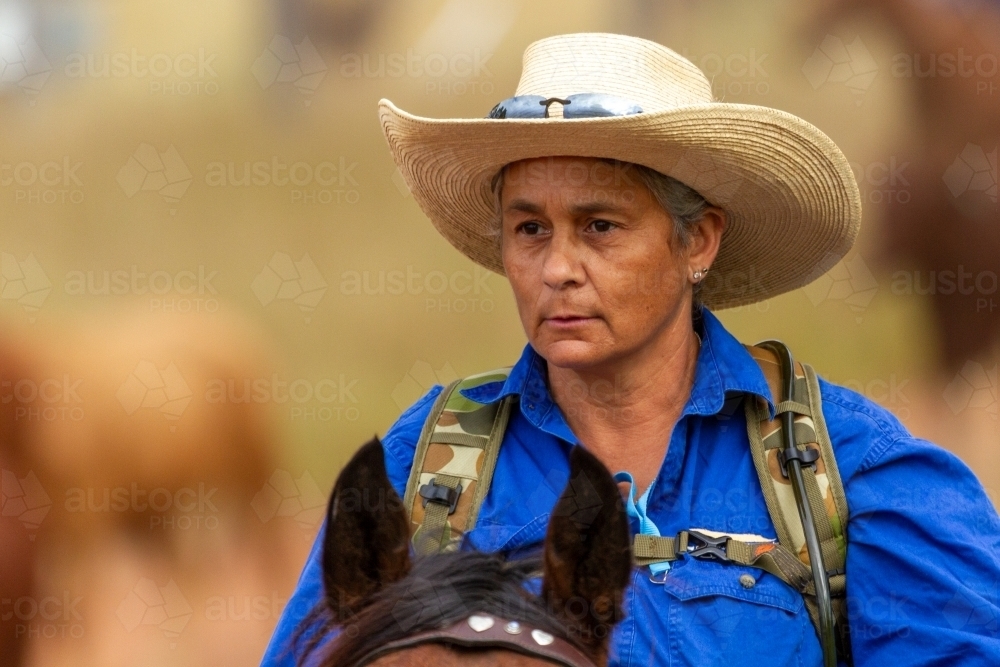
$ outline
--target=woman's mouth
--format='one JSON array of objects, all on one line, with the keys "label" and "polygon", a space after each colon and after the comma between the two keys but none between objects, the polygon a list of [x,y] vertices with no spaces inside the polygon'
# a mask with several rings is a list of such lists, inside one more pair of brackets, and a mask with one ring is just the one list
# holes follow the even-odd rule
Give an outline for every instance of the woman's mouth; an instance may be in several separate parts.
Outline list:
[{"label": "woman's mouth", "polygon": [[545,323],[558,329],[573,329],[593,322],[597,318],[578,315],[559,315],[557,316],[549,317],[544,320]]}]

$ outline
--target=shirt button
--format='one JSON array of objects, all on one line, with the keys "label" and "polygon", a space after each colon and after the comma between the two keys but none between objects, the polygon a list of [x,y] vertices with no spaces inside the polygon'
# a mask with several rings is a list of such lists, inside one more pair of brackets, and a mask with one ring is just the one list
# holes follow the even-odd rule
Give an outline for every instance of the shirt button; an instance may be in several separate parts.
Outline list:
[{"label": "shirt button", "polygon": [[534,410],[535,408],[534,404],[529,402],[527,406],[528,409],[530,410]]},{"label": "shirt button", "polygon": [[747,573],[743,573],[739,578],[739,583],[746,589],[750,589],[754,587],[756,583],[755,577]]}]

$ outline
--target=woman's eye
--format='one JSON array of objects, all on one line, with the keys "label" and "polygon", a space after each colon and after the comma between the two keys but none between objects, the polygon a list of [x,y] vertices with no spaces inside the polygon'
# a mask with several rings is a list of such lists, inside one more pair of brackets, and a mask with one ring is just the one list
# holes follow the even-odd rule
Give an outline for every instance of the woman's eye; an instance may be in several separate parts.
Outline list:
[{"label": "woman's eye", "polygon": [[597,232],[602,233],[610,231],[616,227],[615,224],[606,220],[595,220],[590,225],[593,230]]},{"label": "woman's eye", "polygon": [[536,222],[526,222],[518,226],[518,231],[527,235],[535,235],[539,234],[543,230],[540,224]]}]

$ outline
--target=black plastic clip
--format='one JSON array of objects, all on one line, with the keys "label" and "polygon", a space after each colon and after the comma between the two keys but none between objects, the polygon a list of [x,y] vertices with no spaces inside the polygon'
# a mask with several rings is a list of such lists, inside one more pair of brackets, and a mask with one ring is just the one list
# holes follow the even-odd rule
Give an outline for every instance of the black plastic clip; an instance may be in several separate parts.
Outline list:
[{"label": "black plastic clip", "polygon": [[712,537],[695,530],[686,531],[688,536],[687,549],[687,555],[697,559],[710,560],[714,560],[726,562],[730,561],[726,553],[726,543],[729,537],[725,535],[718,537]]},{"label": "black plastic clip", "polygon": [[461,483],[454,489],[436,482],[436,478],[432,478],[428,483],[423,485],[419,488],[418,493],[423,499],[422,506],[425,508],[428,502],[433,502],[449,506],[449,515],[455,512],[462,489]]},{"label": "black plastic clip", "polygon": [[816,447],[807,445],[805,449],[801,450],[797,447],[793,447],[781,449],[778,453],[778,457],[780,464],[781,474],[786,478],[788,477],[787,468],[789,460],[800,460],[802,467],[811,466],[815,471],[816,467],[816,462],[821,456],[819,451]]}]

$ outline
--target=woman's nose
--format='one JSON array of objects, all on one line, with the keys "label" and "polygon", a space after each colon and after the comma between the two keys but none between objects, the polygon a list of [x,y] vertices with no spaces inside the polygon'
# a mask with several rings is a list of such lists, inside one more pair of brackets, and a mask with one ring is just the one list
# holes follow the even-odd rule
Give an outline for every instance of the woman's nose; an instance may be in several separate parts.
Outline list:
[{"label": "woman's nose", "polygon": [[543,282],[552,289],[559,289],[570,284],[583,284],[585,277],[581,262],[581,248],[574,234],[557,228],[553,233],[545,255],[543,269]]}]

